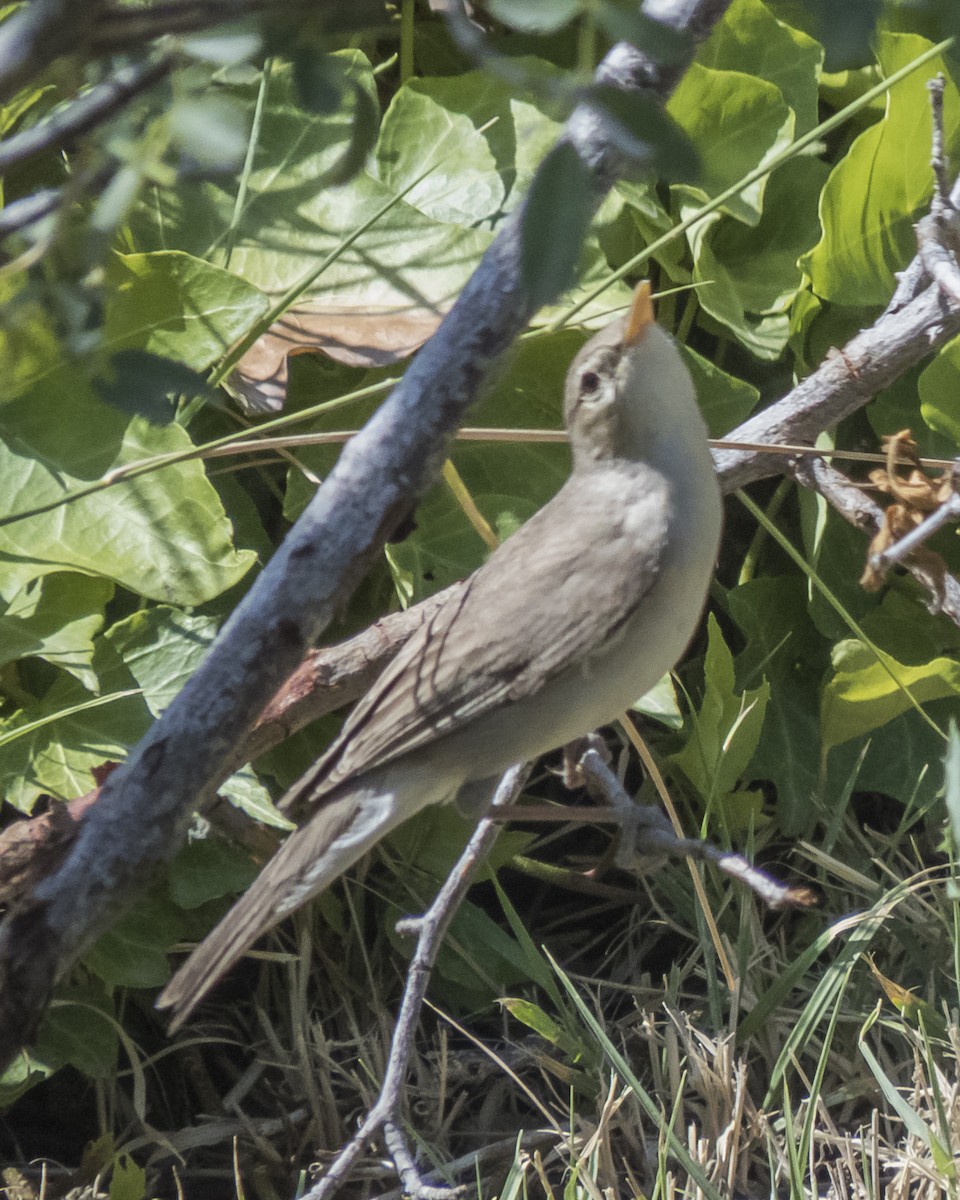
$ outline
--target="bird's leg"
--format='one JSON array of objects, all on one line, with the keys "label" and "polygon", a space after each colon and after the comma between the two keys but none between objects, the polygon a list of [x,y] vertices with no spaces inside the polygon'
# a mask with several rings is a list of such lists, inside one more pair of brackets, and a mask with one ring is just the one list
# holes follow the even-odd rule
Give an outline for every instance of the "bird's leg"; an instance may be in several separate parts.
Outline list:
[{"label": "bird's leg", "polygon": [[638,804],[630,797],[609,765],[609,755],[606,760],[591,743],[581,755],[577,767],[578,773],[588,791],[595,799],[610,805],[617,817],[619,833],[614,860],[616,866],[623,869],[630,868],[641,854],[665,855],[676,844],[677,838],[665,813],[657,805]]},{"label": "bird's leg", "polygon": [[605,740],[595,731],[566,744],[563,748],[563,766],[562,777],[565,787],[571,790],[589,787],[588,779],[582,768],[582,761],[588,750],[594,750],[606,765],[613,761]]}]

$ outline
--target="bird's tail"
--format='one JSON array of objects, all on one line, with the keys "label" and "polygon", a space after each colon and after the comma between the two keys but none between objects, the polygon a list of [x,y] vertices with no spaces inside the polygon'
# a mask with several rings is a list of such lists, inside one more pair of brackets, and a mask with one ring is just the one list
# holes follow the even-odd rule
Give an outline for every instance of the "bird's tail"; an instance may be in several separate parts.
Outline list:
[{"label": "bird's tail", "polygon": [[353,789],[339,796],[336,792],[323,800],[321,809],[299,830],[292,834],[246,893],[180,967],[157,1001],[157,1007],[174,1009],[171,1031],[178,1027],[217,980],[244,954],[257,938],[336,879],[409,813],[399,812],[394,794]]}]

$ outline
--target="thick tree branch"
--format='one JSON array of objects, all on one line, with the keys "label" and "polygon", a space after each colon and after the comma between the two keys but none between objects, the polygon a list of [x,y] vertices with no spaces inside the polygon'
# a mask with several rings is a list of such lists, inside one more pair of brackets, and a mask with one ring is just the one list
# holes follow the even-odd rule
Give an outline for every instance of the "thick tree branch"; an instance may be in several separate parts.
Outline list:
[{"label": "thick tree branch", "polygon": [[[350,594],[384,543],[439,472],[448,441],[495,360],[528,323],[533,305],[518,268],[522,207],[506,221],[463,293],[381,409],[345,449],[330,476],[221,633],[203,665],[123,765],[108,780],[58,871],[38,884],[0,926],[0,1064],[33,1036],[55,980],[143,885],[155,866],[171,857],[195,807],[206,800],[227,775],[267,696],[277,692]],[[593,112],[573,112],[566,134],[594,177],[597,204],[626,165],[619,151],[605,138]],[[655,65],[630,45],[615,45],[598,70],[598,80],[623,85],[651,78],[666,92]],[[725,10],[727,0],[647,0],[644,11],[677,27],[696,20],[703,33]]]},{"label": "thick tree branch", "polygon": [[[856,335],[841,351],[831,351],[819,367],[783,398],[736,428],[726,438],[756,443],[811,442],[822,432],[863,407],[874,395],[960,332],[960,304],[948,298],[935,283],[897,312],[885,312],[872,326]],[[721,450],[713,455],[726,491],[783,470],[783,461],[751,451]]]}]

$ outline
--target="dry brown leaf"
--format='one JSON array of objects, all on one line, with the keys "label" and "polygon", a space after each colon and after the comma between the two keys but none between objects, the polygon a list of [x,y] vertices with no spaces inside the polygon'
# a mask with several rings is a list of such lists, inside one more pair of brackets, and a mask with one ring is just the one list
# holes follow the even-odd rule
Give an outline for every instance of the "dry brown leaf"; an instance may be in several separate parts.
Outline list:
[{"label": "dry brown leaf", "polygon": [[[881,447],[887,457],[887,466],[870,472],[871,483],[878,490],[893,497],[895,501],[884,510],[883,523],[868,546],[867,563],[859,582],[867,591],[878,591],[883,584],[886,572],[872,566],[874,556],[882,553],[919,525],[931,513],[936,511],[952,493],[951,475],[946,471],[935,479],[927,475],[920,461],[917,443],[913,440],[909,428],[882,438]],[[942,580],[948,568],[939,554],[922,547],[912,551],[911,558],[915,561],[922,561],[931,572]],[[906,475],[897,474],[897,467],[909,468]]]},{"label": "dry brown leaf", "polygon": [[249,410],[257,412],[283,410],[288,384],[288,357],[293,354],[322,353],[338,362],[354,367],[377,367],[388,366],[411,356],[430,336],[439,324],[442,313],[425,308],[373,311],[365,307],[332,309],[317,303],[306,302],[290,308],[241,358],[230,378],[230,385],[242,398]]}]

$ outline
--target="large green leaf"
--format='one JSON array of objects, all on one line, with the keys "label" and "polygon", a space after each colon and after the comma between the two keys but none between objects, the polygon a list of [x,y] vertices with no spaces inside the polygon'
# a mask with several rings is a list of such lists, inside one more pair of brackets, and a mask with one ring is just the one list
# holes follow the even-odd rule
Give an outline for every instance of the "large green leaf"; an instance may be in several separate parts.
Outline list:
[{"label": "large green leaf", "polygon": [[797,137],[804,134],[818,122],[818,84],[824,49],[813,38],[777,19],[761,0],[734,0],[700,52],[698,60],[703,66],[743,72],[766,80],[778,86],[785,100],[795,113]]},{"label": "large green leaf", "polygon": [[919,704],[960,695],[960,663],[951,658],[939,657],[918,665],[904,664],[881,652],[880,657],[857,640],[846,640],[834,648],[834,673],[824,689],[821,710],[821,730],[824,747],[829,748],[877,729]]},{"label": "large green leaf", "polygon": [[709,435],[714,438],[721,437],[746,418],[758,403],[760,393],[756,387],[726,372],[709,360],[688,347],[681,347],[681,353],[693,379],[698,401],[708,426]]},{"label": "large green leaf", "polygon": [[199,666],[217,631],[218,622],[211,617],[187,614],[166,605],[141,610],[112,626],[106,635],[143,691],[144,699],[154,716],[159,716]]},{"label": "large green leaf", "polygon": [[[185,606],[203,603],[235,584],[249,568],[255,556],[232,547],[232,532],[219,499],[200,463],[190,460],[93,493],[54,510],[0,527],[0,557],[7,586],[68,568],[111,579],[144,596]],[[158,454],[189,451],[192,442],[180,426],[156,427],[137,417],[131,419],[95,399],[87,387],[64,368],[3,409],[0,418],[0,516],[51,503],[114,469]]]},{"label": "large green leaf", "polygon": [[84,963],[104,981],[113,985],[139,988],[158,987],[168,981],[170,970],[167,955],[170,946],[182,936],[183,920],[177,906],[156,888],[152,893],[140,898],[134,906],[121,915],[114,925],[84,955]]},{"label": "large green leaf", "polygon": [[[753,227],[716,212],[692,226],[686,233],[694,260],[693,279],[700,284],[697,297],[704,310],[732,332],[742,344],[760,358],[775,358],[783,351],[789,332],[788,310],[803,282],[797,258],[815,243],[820,232],[816,205],[828,169],[818,161],[806,157],[787,162],[768,179],[762,216]],[[676,190],[678,200],[687,195],[680,212],[684,218],[694,215],[706,197],[698,189]]]},{"label": "large green leaf", "polygon": [[0,776],[4,781],[4,799],[23,812],[30,812],[38,797],[46,793],[65,800],[84,795],[95,787],[94,768],[125,759],[128,750],[149,728],[150,716],[134,680],[108,643],[101,638],[96,641],[92,666],[96,676],[96,694],[92,694],[69,675],[61,674],[40,700],[26,704],[0,723]]},{"label": "large green leaf", "polygon": [[[803,261],[817,294],[840,305],[886,304],[895,286],[894,273],[905,266],[917,249],[912,225],[929,201],[932,185],[930,162],[931,114],[926,81],[939,71],[945,73],[944,112],[947,156],[956,161],[960,149],[960,103],[952,61],[942,55],[898,83],[888,94],[884,118],[860,135],[834,169],[823,190],[820,206],[823,237]],[[905,66],[931,47],[931,43],[917,35],[882,33],[878,42],[878,60],[885,76]]]},{"label": "large green leaf", "polygon": [[[489,102],[494,82],[484,73],[476,72],[454,79],[414,80],[399,90],[384,116],[377,151],[379,178],[395,192],[415,182],[405,201],[435,220],[466,225],[493,218],[499,211],[505,198],[505,188],[493,154],[474,114]],[[430,159],[439,160],[439,167],[424,179],[416,183]],[[507,106],[501,89],[501,106]]]},{"label": "large green leaf", "polygon": [[[714,256],[729,278],[742,308],[747,312],[757,314],[786,311],[801,286],[802,274],[797,259],[817,241],[820,231],[817,207],[820,192],[829,169],[816,158],[802,157],[787,162],[769,177],[765,194],[763,215],[753,229],[728,219],[721,222],[710,240]],[[706,306],[710,300],[710,288],[702,291],[701,300]]]},{"label": "large green leaf", "polygon": [[[272,296],[285,292],[396,196],[396,189],[362,171],[341,186],[317,186],[346,150],[351,136],[351,111],[345,108],[328,117],[308,112],[298,105],[292,69],[277,67],[268,79],[251,171],[240,204],[234,187],[208,181],[154,189],[132,218],[132,237],[137,250],[179,249],[220,262]],[[491,239],[489,233],[435,220],[407,201],[399,200],[348,250],[335,259],[304,294],[334,306],[395,309],[447,306],[457,295]],[[345,77],[375,96],[375,84],[368,60],[356,51],[336,56],[345,63]],[[429,147],[419,169],[445,172],[450,146],[438,152]],[[253,112],[258,97],[255,87],[235,85],[235,98]]]},{"label": "large green leaf", "polygon": [[25,277],[2,275],[0,279],[0,390],[0,401],[8,401],[21,394],[31,381],[40,376],[62,357],[61,343],[49,312],[45,309],[35,291]]},{"label": "large green leaf", "polygon": [[0,664],[27,657],[40,658],[69,672],[88,690],[96,689],[96,676],[93,670],[94,637],[103,627],[105,606],[114,593],[113,585],[105,579],[64,572],[33,578],[16,586],[9,595],[0,594]]},{"label": "large green leaf", "polygon": [[104,332],[104,347],[109,351],[136,348],[167,357],[199,371],[212,366],[269,305],[268,297],[238,276],[182,252],[161,251],[147,254],[116,255],[111,261],[107,276],[112,295],[107,310]]},{"label": "large green leaf", "polygon": [[[691,138],[701,158],[702,167],[698,186],[710,199],[734,185],[749,172],[771,159],[789,145],[794,133],[795,119],[779,88],[773,83],[738,71],[718,70],[694,63],[686,73],[668,103],[668,111]],[[756,224],[762,210],[766,180],[761,178],[728,200],[723,207],[728,213],[749,224]]]}]

